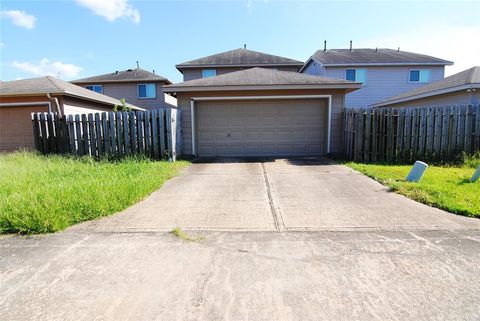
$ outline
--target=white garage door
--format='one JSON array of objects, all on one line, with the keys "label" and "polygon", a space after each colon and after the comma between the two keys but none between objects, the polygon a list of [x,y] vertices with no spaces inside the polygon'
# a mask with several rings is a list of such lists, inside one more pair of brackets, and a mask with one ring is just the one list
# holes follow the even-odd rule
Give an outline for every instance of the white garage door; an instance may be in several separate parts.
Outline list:
[{"label": "white garage door", "polygon": [[318,156],[326,153],[327,137],[327,101],[317,99],[298,99],[296,100],[267,100],[245,101],[204,101],[196,103],[195,112],[196,118],[197,156],[203,157],[228,156]]}]

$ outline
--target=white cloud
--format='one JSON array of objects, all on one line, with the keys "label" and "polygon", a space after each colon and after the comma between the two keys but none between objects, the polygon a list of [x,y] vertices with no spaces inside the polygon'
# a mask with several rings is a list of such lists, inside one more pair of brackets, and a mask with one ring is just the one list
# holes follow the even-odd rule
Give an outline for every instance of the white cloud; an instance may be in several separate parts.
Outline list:
[{"label": "white cloud", "polygon": [[50,62],[47,58],[43,58],[39,63],[22,62],[14,61],[12,65],[16,68],[23,71],[34,75],[43,76],[48,75],[50,76],[71,78],[79,75],[83,68],[79,66],[72,64],[67,64],[60,61]]},{"label": "white cloud", "polygon": [[447,66],[446,71],[446,76],[454,74],[474,66],[480,65],[480,41],[477,40],[480,33],[480,26],[465,26],[442,24],[430,24],[428,26],[405,29],[400,33],[390,34],[386,34],[375,38],[365,39],[356,45],[358,47],[369,47],[373,48],[378,47],[396,48],[400,47],[401,50],[430,55],[455,62],[453,66]]},{"label": "white cloud", "polygon": [[119,18],[130,18],[133,22],[138,23],[140,22],[140,14],[138,10],[128,3],[128,0],[75,0],[78,4],[91,10],[97,15],[105,17],[108,21],[114,21]]},{"label": "white cloud", "polygon": [[1,16],[10,19],[13,23],[14,24],[21,27],[29,29],[33,29],[35,27],[36,17],[33,15],[29,14],[24,11],[14,10],[2,10],[1,12]]}]

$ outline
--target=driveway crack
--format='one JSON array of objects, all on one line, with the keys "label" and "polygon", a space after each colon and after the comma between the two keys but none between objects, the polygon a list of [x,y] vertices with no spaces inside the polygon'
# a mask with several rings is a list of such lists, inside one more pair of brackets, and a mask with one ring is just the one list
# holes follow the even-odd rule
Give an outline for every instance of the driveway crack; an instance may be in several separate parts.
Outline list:
[{"label": "driveway crack", "polygon": [[283,231],[285,230],[285,226],[283,220],[280,210],[276,205],[273,197],[272,194],[273,187],[270,182],[268,177],[268,173],[266,169],[265,163],[262,160],[262,167],[264,179],[266,185],[266,189],[269,203],[274,223],[275,230],[278,232]]}]

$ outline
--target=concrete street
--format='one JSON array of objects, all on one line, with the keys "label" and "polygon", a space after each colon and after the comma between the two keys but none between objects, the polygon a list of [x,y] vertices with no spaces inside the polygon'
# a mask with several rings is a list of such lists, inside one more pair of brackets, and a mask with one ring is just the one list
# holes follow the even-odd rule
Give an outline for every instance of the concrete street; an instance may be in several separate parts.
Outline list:
[{"label": "concrete street", "polygon": [[[0,239],[0,320],[473,320],[480,320],[480,220],[465,218],[419,204],[393,193],[374,181],[352,170],[324,159],[250,161],[226,160],[196,163],[143,201],[121,213],[95,221],[77,225],[61,233],[35,236],[6,236]],[[166,232],[178,225],[193,237],[201,237],[196,242],[185,241]]]}]

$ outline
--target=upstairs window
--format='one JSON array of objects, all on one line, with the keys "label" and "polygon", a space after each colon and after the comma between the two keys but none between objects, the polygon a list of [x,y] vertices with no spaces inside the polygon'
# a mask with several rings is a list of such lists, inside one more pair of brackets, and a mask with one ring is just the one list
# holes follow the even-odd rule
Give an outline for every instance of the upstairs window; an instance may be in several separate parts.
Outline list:
[{"label": "upstairs window", "polygon": [[103,92],[103,86],[101,85],[86,85],[85,88],[98,93],[102,94]]},{"label": "upstairs window", "polygon": [[430,82],[430,70],[420,69],[416,69],[414,70],[410,70],[409,73],[409,82],[416,83],[426,83]]},{"label": "upstairs window", "polygon": [[363,84],[366,82],[366,69],[346,69],[345,79],[350,81],[359,82]]},{"label": "upstairs window", "polygon": [[138,98],[156,98],[156,87],[154,83],[149,83],[147,84],[139,84],[138,87]]},{"label": "upstairs window", "polygon": [[206,69],[202,70],[202,77],[204,78],[216,76],[216,69]]}]

